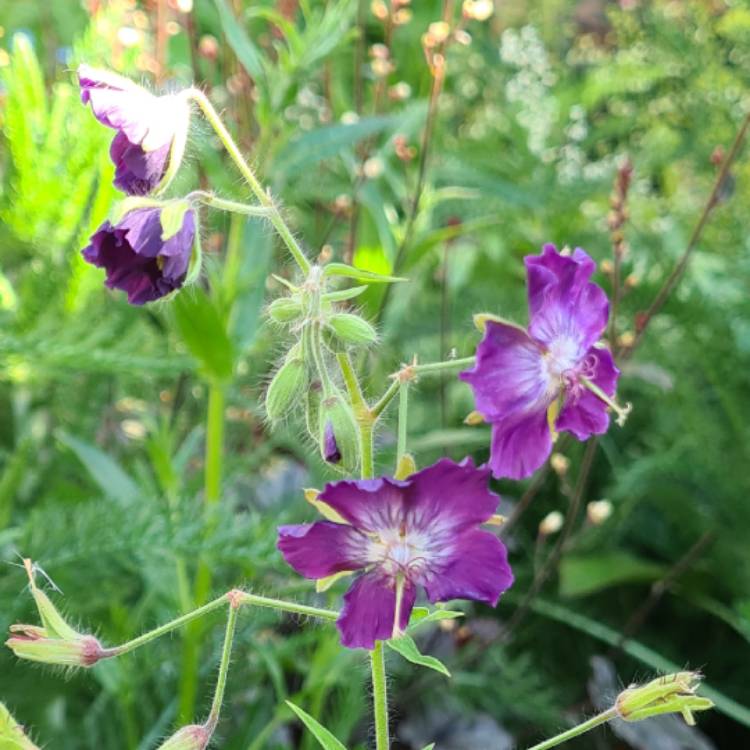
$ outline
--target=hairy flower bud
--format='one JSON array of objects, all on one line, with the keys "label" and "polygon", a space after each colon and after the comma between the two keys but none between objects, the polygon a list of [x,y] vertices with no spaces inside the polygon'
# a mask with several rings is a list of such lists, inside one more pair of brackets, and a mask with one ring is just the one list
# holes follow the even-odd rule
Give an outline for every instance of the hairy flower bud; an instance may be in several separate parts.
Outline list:
[{"label": "hairy flower bud", "polygon": [[695,694],[702,677],[699,673],[686,671],[660,677],[642,686],[632,686],[620,693],[615,702],[615,707],[620,718],[631,722],[666,713],[680,713],[689,725],[696,724],[691,712],[710,709],[714,705],[712,701]]},{"label": "hairy flower bud", "polygon": [[74,629],[65,621],[47,595],[36,586],[34,578],[35,569],[31,561],[26,559],[24,563],[30,582],[30,586],[42,624],[38,626],[22,624],[10,625],[11,636],[5,643],[19,658],[50,664],[73,667],[90,667],[107,654],[97,639],[90,635],[80,633]]},{"label": "hairy flower bud", "polygon": [[306,384],[307,376],[306,368],[301,355],[301,348],[297,345],[289,353],[283,365],[276,373],[272,379],[266,394],[265,405],[268,418],[272,421],[280,419],[291,406]]},{"label": "hairy flower bud", "polygon": [[330,331],[345,344],[358,345],[368,345],[377,341],[377,334],[373,326],[362,318],[356,315],[348,313],[336,313],[327,320],[327,325]]},{"label": "hairy flower bud", "polygon": [[301,317],[302,313],[302,306],[298,301],[288,297],[281,297],[272,301],[268,307],[267,311],[270,318],[276,322],[282,324],[292,322]]},{"label": "hairy flower bud", "polygon": [[210,729],[203,725],[188,725],[180,729],[159,746],[158,750],[204,750],[207,746],[211,738],[211,733]]},{"label": "hairy flower bud", "polygon": [[17,723],[4,704],[0,703],[0,747],[4,750],[39,750],[38,746],[33,743],[26,735],[22,726]]},{"label": "hairy flower bud", "polygon": [[356,425],[353,414],[342,396],[338,393],[334,393],[322,399],[319,412],[318,440],[322,457],[326,462],[340,465],[343,470],[348,471],[355,470],[357,463],[357,449],[358,441]]}]

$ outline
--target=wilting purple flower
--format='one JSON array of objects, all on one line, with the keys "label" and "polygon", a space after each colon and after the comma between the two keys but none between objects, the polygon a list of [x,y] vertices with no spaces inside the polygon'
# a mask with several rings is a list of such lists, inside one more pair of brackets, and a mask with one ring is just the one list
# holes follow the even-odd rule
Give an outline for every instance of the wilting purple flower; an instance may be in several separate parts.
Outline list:
[{"label": "wilting purple flower", "polygon": [[567,430],[580,440],[605,432],[609,424],[608,407],[614,408],[621,420],[627,412],[613,401],[619,372],[609,350],[596,345],[607,325],[609,305],[604,291],[589,280],[596,265],[582,249],[576,249],[571,256],[564,255],[548,244],[541,255],[526,257],[530,322],[527,330],[514,325],[492,320],[487,321],[474,368],[459,375],[473,388],[477,409],[492,426],[491,467],[495,477],[523,478],[534,472],[550,455],[554,433]]},{"label": "wilting purple flower", "polygon": [[132,81],[113,72],[80,65],[78,71],[82,103],[89,103],[96,118],[103,124],[117,131],[110,148],[110,154],[116,168],[114,184],[119,189],[131,195],[144,195],[155,189],[165,177],[171,159],[180,157],[172,146],[176,144],[180,153],[184,147],[189,111],[184,98],[177,95],[156,96]]},{"label": "wilting purple flower", "polygon": [[107,220],[92,236],[89,245],[81,252],[87,261],[106,270],[106,286],[127,292],[129,303],[139,305],[158,299],[180,288],[184,284],[190,263],[195,237],[195,217],[192,209],[186,210],[179,230],[166,240],[162,239],[161,209],[157,206],[131,210],[114,226]]},{"label": "wilting purple flower", "polygon": [[386,477],[370,480],[346,480],[328,484],[318,498],[351,525],[326,521],[280,528],[278,546],[288,563],[300,574],[311,579],[323,579],[344,571],[359,573],[344,598],[345,604],[337,623],[344,646],[373,649],[375,642],[399,635],[406,627],[420,586],[432,603],[461,597],[495,605],[499,597],[514,582],[505,547],[495,535],[477,528],[494,514],[499,498],[486,488],[490,470],[475,467],[469,458],[458,464],[445,458],[402,481]]},{"label": "wilting purple flower", "polygon": [[336,440],[333,424],[329,419],[325,425],[324,431],[323,452],[324,460],[330,463],[339,463],[342,457]]}]

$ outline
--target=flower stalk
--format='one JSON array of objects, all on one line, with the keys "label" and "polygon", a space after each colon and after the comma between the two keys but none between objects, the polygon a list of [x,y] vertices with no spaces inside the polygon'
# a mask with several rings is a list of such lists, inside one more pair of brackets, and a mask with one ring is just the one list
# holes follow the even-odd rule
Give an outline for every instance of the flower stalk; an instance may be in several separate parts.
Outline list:
[{"label": "flower stalk", "polygon": [[389,735],[387,693],[384,650],[382,641],[378,641],[371,653],[371,667],[376,743],[376,750],[389,750],[390,744]]}]

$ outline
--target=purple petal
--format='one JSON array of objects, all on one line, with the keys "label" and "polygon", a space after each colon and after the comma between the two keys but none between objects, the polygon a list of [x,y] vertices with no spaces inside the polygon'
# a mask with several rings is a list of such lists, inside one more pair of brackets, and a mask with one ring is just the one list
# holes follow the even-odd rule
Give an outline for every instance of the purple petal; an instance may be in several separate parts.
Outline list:
[{"label": "purple petal", "polygon": [[339,463],[342,457],[337,444],[332,422],[328,420],[325,425],[324,432],[324,460],[330,463]]},{"label": "purple petal", "polygon": [[115,187],[130,195],[145,195],[153,191],[163,179],[167,169],[172,144],[168,143],[153,151],[144,151],[140,145],[132,144],[124,132],[119,131],[115,136],[110,147],[110,156],[116,168],[114,183]]},{"label": "purple petal", "polygon": [[[373,649],[377,640],[386,640],[392,637],[395,616],[396,598],[396,586],[394,581],[375,572],[360,575],[344,596],[345,603],[337,623],[341,636],[342,644],[349,648],[360,648]],[[405,630],[416,598],[416,589],[407,582],[404,587],[399,626],[401,630]]]},{"label": "purple petal", "polygon": [[389,478],[383,478],[364,480],[345,480],[327,484],[318,498],[327,503],[356,528],[371,532],[386,528],[398,528],[404,519],[405,509],[404,489],[410,483]]},{"label": "purple petal", "polygon": [[595,269],[595,263],[581,248],[576,249],[572,256],[564,256],[558,253],[553,245],[545,245],[542,255],[525,257],[525,264],[527,269],[530,322],[529,333],[532,338],[553,350],[562,347],[564,355],[572,360],[582,358],[590,347],[599,339],[607,325],[609,306],[605,292],[589,280]]},{"label": "purple petal", "polygon": [[407,478],[410,486],[406,489],[407,511],[405,521],[407,529],[426,531],[433,535],[439,535],[443,529],[450,531],[451,535],[459,534],[463,529],[481,524],[491,517],[496,511],[500,498],[488,490],[489,467],[476,468],[469,457],[459,464],[445,458]]},{"label": "purple petal", "polygon": [[302,576],[312,579],[325,578],[341,571],[358,570],[366,564],[366,553],[367,538],[352,527],[327,521],[320,521],[312,524],[283,526],[279,528],[279,535],[277,546],[290,566]]},{"label": "purple petal", "polygon": [[492,422],[547,407],[553,397],[550,393],[550,377],[540,348],[522,328],[493,321],[487,321],[483,338],[478,347],[476,363],[473,369],[462,373],[458,376],[470,385],[474,393],[477,410],[488,420]]},{"label": "purple petal", "polygon": [[[556,429],[571,432],[578,440],[585,440],[594,434],[602,434],[607,431],[609,424],[608,406],[593,393],[582,385],[577,385],[572,393],[566,395],[564,404],[556,423]],[[587,354],[583,365],[594,374],[589,379],[610,397],[615,393],[619,372],[609,350],[592,347]]]},{"label": "purple petal", "polygon": [[552,446],[551,435],[547,420],[546,410],[540,410],[517,419],[493,423],[490,464],[493,475],[497,478],[521,479],[529,476],[541,466],[550,454]]},{"label": "purple petal", "polygon": [[457,598],[477,600],[495,606],[501,594],[512,585],[514,578],[507,559],[507,550],[501,541],[491,533],[479,530],[472,530],[464,533],[457,539],[451,555],[445,561],[441,567],[430,572],[429,579],[423,582],[430,602],[446,601]]}]

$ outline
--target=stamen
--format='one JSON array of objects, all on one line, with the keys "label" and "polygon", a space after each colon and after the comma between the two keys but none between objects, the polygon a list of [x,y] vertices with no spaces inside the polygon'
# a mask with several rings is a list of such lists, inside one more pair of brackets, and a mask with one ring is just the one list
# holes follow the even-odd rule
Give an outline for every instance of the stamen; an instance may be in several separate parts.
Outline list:
[{"label": "stamen", "polygon": [[401,573],[396,576],[396,597],[394,619],[391,638],[397,638],[404,634],[400,626],[401,615],[405,578]]},{"label": "stamen", "polygon": [[602,401],[610,407],[617,415],[616,421],[619,426],[623,426],[629,414],[632,410],[632,404],[628,402],[624,406],[620,406],[614,399],[606,394],[601,388],[591,381],[584,377],[579,377],[580,382]]}]

